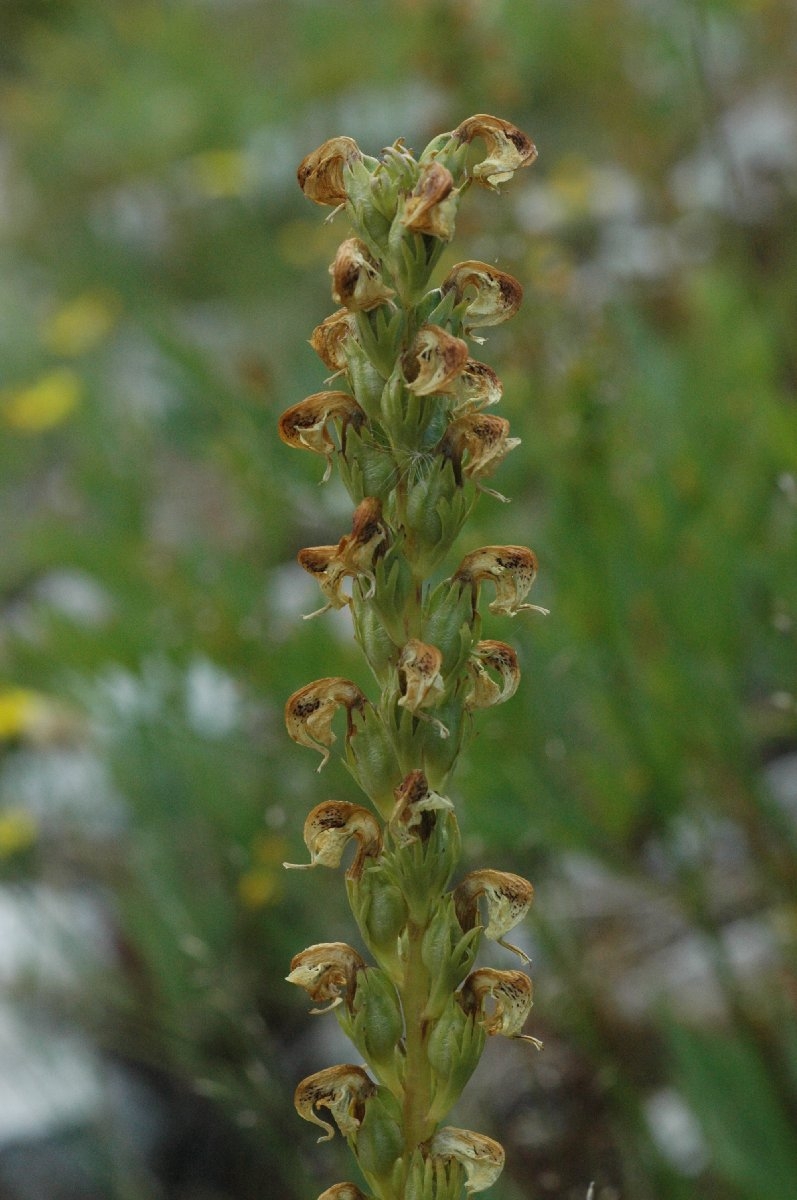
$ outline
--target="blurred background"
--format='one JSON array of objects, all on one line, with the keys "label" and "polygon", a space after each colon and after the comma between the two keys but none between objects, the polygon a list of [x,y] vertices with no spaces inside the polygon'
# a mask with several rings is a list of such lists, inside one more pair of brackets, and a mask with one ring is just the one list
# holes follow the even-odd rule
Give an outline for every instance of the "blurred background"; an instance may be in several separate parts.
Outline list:
[{"label": "blurred background", "polygon": [[306,1200],[351,1172],[342,1138],[322,1148],[291,1106],[301,1076],[349,1056],[333,1018],[308,1018],[306,997],[283,983],[292,953],[315,941],[353,938],[338,875],[282,873],[281,861],[302,859],[301,827],[308,808],[329,796],[357,799],[339,761],[324,772],[284,734],[281,712],[288,693],[319,674],[344,674],[371,688],[343,615],[301,623],[320,599],[293,559],[300,547],[339,539],[352,507],[316,458],[287,450],[274,433],[279,412],[323,385],[324,369],[306,339],[332,307],[326,268],[347,229],[300,196],[295,164],[327,137],[347,133],[372,155],[401,135],[415,151],[475,111],[510,118],[538,142],[540,161],[498,195],[470,194],[447,259],[495,259],[527,289],[521,317],[492,333],[482,352],[505,381],[503,412],[523,441],[495,480],[512,505],[482,497],[460,552],[491,542],[531,544],[542,562],[535,598],[552,616],[486,621],[487,634],[517,643],[525,677],[511,705],[486,713],[455,787],[468,865],[516,870],[536,883],[536,911],[523,932],[537,992],[529,1031],[545,1039],[545,1053],[492,1041],[454,1119],[504,1141],[509,1161],[494,1200],[583,1200],[593,1180],[596,1200],[784,1200],[797,1195],[797,420],[797,12],[790,0],[168,0],[1,0],[0,34],[0,1200]]}]

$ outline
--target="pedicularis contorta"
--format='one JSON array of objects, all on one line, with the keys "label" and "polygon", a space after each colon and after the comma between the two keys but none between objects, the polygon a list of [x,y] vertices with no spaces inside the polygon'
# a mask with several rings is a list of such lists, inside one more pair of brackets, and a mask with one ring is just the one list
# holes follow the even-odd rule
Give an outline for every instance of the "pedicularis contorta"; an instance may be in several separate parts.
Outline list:
[{"label": "pedicularis contorta", "polygon": [[335,464],[354,505],[351,528],[336,544],[302,549],[298,562],[316,579],[325,602],[315,614],[349,607],[355,637],[376,679],[372,698],[348,678],[330,677],[310,682],[287,699],[286,730],[295,741],[329,759],[339,709],[344,761],[371,806],[331,798],[309,812],[303,830],[310,861],[301,866],[338,868],[350,839],[356,844],[345,878],[350,906],[373,966],[345,942],[316,943],[294,956],[287,980],[306,990],[317,1013],[333,1010],[361,1060],[318,1071],[298,1084],[294,1102],[300,1115],[324,1129],[323,1142],[340,1130],[352,1150],[369,1193],[350,1182],[333,1184],[318,1200],[453,1200],[489,1188],[502,1170],[505,1152],[498,1142],[481,1133],[442,1124],[479,1061],[487,1035],[539,1042],[521,1033],[532,1004],[532,982],[524,970],[474,966],[482,936],[528,962],[504,937],[526,916],[533,886],[520,876],[489,868],[472,870],[448,890],[460,857],[460,837],[448,782],[480,710],[511,698],[520,682],[517,657],[510,644],[481,638],[480,597],[484,585],[491,585],[490,612],[507,617],[538,607],[525,602],[538,567],[532,550],[518,545],[490,545],[471,550],[442,582],[443,563],[480,491],[504,500],[484,483],[517,443],[503,417],[486,412],[501,399],[502,386],[492,368],[470,355],[476,332],[505,321],[517,311],[523,290],[513,277],[481,261],[460,261],[431,289],[429,279],[454,232],[456,213],[471,183],[495,190],[537,157],[529,137],[502,119],[477,114],[431,142],[417,160],[400,140],[373,159],[347,137],[334,137],[305,158],[298,169],[299,184],[310,201],[344,211],[353,228],[330,265],[335,311],[315,329],[310,342],[330,373],[326,388],[290,407],[278,422],[282,440],[326,459],[325,480]]}]

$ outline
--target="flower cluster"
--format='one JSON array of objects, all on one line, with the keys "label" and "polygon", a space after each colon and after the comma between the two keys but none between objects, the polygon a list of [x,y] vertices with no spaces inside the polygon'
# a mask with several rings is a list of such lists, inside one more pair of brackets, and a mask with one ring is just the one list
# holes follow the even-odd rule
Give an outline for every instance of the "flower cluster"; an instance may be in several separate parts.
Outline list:
[{"label": "flower cluster", "polygon": [[354,506],[351,527],[336,544],[302,549],[298,562],[317,580],[324,603],[314,614],[348,607],[355,635],[377,683],[373,700],[352,680],[333,676],[310,682],[287,699],[285,725],[294,741],[321,754],[320,771],[342,733],[344,760],[372,807],[331,799],[313,808],[303,829],[310,862],[285,866],[339,868],[351,840],[355,847],[344,878],[352,911],[373,966],[345,942],[317,943],[294,956],[287,979],[307,992],[315,1013],[333,1011],[365,1064],[348,1063],[318,1071],[298,1084],[294,1103],[300,1115],[323,1129],[322,1142],[339,1132],[348,1140],[369,1193],[352,1183],[335,1183],[318,1200],[452,1200],[490,1187],[504,1166],[503,1147],[484,1134],[442,1124],[476,1066],[488,1035],[537,1040],[521,1033],[532,1006],[532,982],[524,970],[474,966],[482,937],[529,961],[504,938],[528,913],[534,890],[525,878],[492,869],[473,870],[454,884],[461,844],[448,784],[478,710],[507,701],[519,686],[519,666],[511,645],[481,636],[481,586],[491,584],[490,612],[508,617],[537,607],[526,600],[537,573],[537,558],[527,547],[494,545],[473,549],[447,577],[443,563],[480,492],[503,498],[484,484],[518,443],[504,418],[484,411],[501,401],[502,387],[492,368],[470,355],[479,330],[504,322],[517,311],[523,292],[516,279],[486,263],[469,260],[455,264],[435,288],[428,281],[454,231],[459,204],[472,183],[495,189],[536,158],[535,147],[519,129],[495,117],[477,114],[431,142],[416,160],[400,139],[377,159],[363,154],[353,139],[337,136],[306,157],[298,169],[299,185],[310,200],[345,212],[353,228],[330,264],[335,311],[315,329],[310,343],[328,370],[333,389],[315,393],[289,408],[278,421],[283,441],[324,457],[326,480],[336,464]]}]

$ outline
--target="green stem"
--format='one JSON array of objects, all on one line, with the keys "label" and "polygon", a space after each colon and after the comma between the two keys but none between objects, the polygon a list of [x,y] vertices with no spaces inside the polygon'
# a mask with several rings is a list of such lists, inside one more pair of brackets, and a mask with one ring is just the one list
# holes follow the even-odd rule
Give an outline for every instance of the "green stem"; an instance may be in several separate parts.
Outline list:
[{"label": "green stem", "polygon": [[405,1041],[406,1051],[403,1111],[405,1147],[405,1179],[414,1151],[434,1133],[434,1122],[429,1119],[431,1103],[431,1072],[427,1052],[429,1022],[425,1015],[429,1000],[431,981],[422,957],[422,942],[426,927],[410,922],[407,927],[407,959],[402,997],[405,1021]]}]

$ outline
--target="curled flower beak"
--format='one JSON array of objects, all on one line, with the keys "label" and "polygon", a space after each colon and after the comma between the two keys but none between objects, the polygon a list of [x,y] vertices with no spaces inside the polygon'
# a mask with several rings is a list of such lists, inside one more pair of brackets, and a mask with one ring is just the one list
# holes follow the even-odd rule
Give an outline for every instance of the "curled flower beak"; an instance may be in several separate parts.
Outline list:
[{"label": "curled flower beak", "polygon": [[447,242],[453,237],[459,194],[454,188],[454,180],[450,171],[440,163],[433,161],[423,164],[417,184],[405,202],[401,220],[405,227],[415,232],[429,235]]},{"label": "curled flower beak", "polygon": [[470,1194],[486,1190],[495,1182],[503,1169],[505,1158],[503,1147],[496,1141],[484,1135],[467,1130],[453,1127],[442,1127],[429,1141],[429,1152],[432,1157],[453,1158],[463,1166],[466,1174],[465,1191]]},{"label": "curled flower beak", "polygon": [[[452,461],[456,480],[461,485],[463,477],[475,480],[492,473],[512,450],[521,443],[521,439],[509,437],[509,422],[501,417],[476,412],[463,414],[451,422],[441,442],[442,451]],[[507,500],[501,494],[485,488],[479,488],[502,500]],[[463,462],[465,454],[468,458]]]},{"label": "curled flower beak", "polygon": [[447,394],[456,391],[456,382],[468,360],[467,342],[453,336],[441,327],[434,325],[424,325],[419,330],[409,351],[405,356],[402,364],[408,389],[416,395]]},{"label": "curled flower beak", "polygon": [[366,858],[378,858],[382,848],[382,836],[378,821],[366,808],[343,801],[327,801],[318,805],[309,813],[304,825],[303,838],[312,859],[308,864],[282,863],[286,869],[310,869],[320,865],[332,868],[339,867],[346,845],[354,837],[358,844],[356,856],[346,873],[346,879],[360,879]]},{"label": "curled flower beak", "polygon": [[327,426],[332,419],[341,421],[343,431],[349,423],[359,426],[365,420],[365,415],[351,395],[341,391],[327,391],[313,394],[286,410],[279,419],[278,428],[280,439],[291,447],[310,450],[326,457],[327,463],[324,480],[328,479],[331,472],[332,456],[336,448]]},{"label": "curled flower beak", "polygon": [[336,207],[346,202],[348,197],[344,182],[344,169],[349,164],[363,159],[362,153],[354,140],[348,137],[341,136],[330,139],[304,158],[297,169],[297,176],[299,185],[306,196],[319,205]]},{"label": "curled flower beak", "polygon": [[[521,1031],[533,1004],[533,987],[531,979],[522,971],[498,970],[486,967],[475,970],[464,981],[460,994],[460,1002],[465,1012],[476,1015],[485,1031],[489,1036],[500,1035],[516,1039],[523,1037]],[[495,1002],[492,1014],[485,1011],[485,1002],[489,998]],[[527,1039],[534,1041],[541,1049],[541,1044],[535,1039]]]},{"label": "curled flower beak", "polygon": [[474,359],[469,359],[457,379],[455,414],[462,414],[473,411],[477,411],[500,402],[503,392],[503,387],[496,373],[486,364]]},{"label": "curled flower beak", "polygon": [[345,707],[347,714],[347,738],[354,734],[353,711],[362,712],[367,701],[365,695],[352,681],[339,677],[329,677],[309,683],[289,697],[285,707],[285,722],[288,734],[297,744],[318,750],[322,755],[319,772],[330,758],[329,749],[336,740],[332,727],[332,721],[338,708]]},{"label": "curled flower beak", "polygon": [[406,846],[418,840],[417,831],[423,831],[423,814],[438,811],[453,811],[454,806],[450,800],[430,790],[426,776],[421,770],[415,770],[407,775],[394,792],[396,805],[389,819],[388,827],[397,845]]},{"label": "curled flower beak", "polygon": [[418,718],[432,721],[436,726],[441,737],[448,738],[448,731],[442,723],[420,711],[425,708],[434,707],[445,693],[445,685],[441,674],[442,654],[438,648],[411,638],[402,649],[398,662],[399,682],[402,693],[397,704],[406,708]]},{"label": "curled flower beak", "polygon": [[504,936],[522,920],[529,910],[533,899],[533,888],[530,882],[517,875],[486,868],[468,873],[454,890],[454,901],[457,917],[462,928],[466,932],[476,926],[480,919],[479,900],[484,897],[487,913],[487,923],[484,929],[485,936],[517,954],[524,961],[530,961],[523,951],[505,941]]},{"label": "curled flower beak", "polygon": [[356,326],[354,316],[345,308],[339,308],[336,312],[327,317],[314,330],[309,342],[326,367],[333,372],[338,373],[345,370],[347,366],[345,347],[347,340],[353,337]]},{"label": "curled flower beak", "polygon": [[324,607],[308,615],[306,619],[319,615],[331,608],[339,609],[350,603],[350,597],[342,590],[345,577],[365,577],[368,583],[366,598],[372,596],[376,587],[375,562],[378,556],[384,552],[387,534],[381,519],[381,501],[375,497],[365,497],[353,514],[352,533],[343,537],[337,546],[306,547],[297,556],[299,564],[315,577],[328,603]]},{"label": "curled flower beak", "polygon": [[492,613],[514,616],[522,610],[534,610],[547,615],[549,610],[523,602],[533,583],[537,572],[537,558],[530,549],[518,546],[487,546],[465,555],[453,579],[471,587],[475,612],[480,584],[485,581],[494,582],[497,594],[488,607]]},{"label": "curled flower beak", "polygon": [[318,1196],[317,1200],[370,1200],[355,1184],[347,1182],[333,1185]]},{"label": "curled flower beak", "polygon": [[[503,642],[495,640],[484,640],[477,643],[469,659],[468,668],[472,683],[472,687],[465,698],[465,707],[469,710],[481,709],[502,703],[512,697],[517,690],[520,680],[520,671],[516,652],[512,647]],[[501,680],[500,686],[488,675],[487,668],[496,672]]]},{"label": "curled flower beak", "polygon": [[523,291],[521,284],[512,276],[480,261],[468,260],[455,265],[443,281],[441,288],[443,295],[453,290],[458,304],[462,302],[468,292],[472,292],[472,297],[467,304],[465,318],[466,328],[495,326],[511,318],[518,310],[522,301]]},{"label": "curled flower beak", "polygon": [[461,143],[470,143],[479,138],[484,140],[488,156],[470,170],[471,177],[479,183],[492,188],[511,179],[517,169],[531,165],[537,157],[537,150],[527,135],[510,123],[500,118],[486,114],[477,114],[462,122],[453,132],[453,136]]},{"label": "curled flower beak", "polygon": [[317,1115],[317,1108],[325,1108],[330,1112],[343,1136],[348,1137],[356,1134],[365,1114],[365,1104],[377,1091],[376,1086],[363,1069],[354,1065],[341,1065],[322,1070],[304,1079],[297,1087],[294,1098],[294,1104],[300,1116],[324,1129],[327,1133],[318,1139],[320,1143],[334,1138],[334,1126]]},{"label": "curled flower beak", "polygon": [[389,301],[396,293],[383,282],[378,266],[364,242],[356,238],[348,238],[341,244],[329,269],[333,279],[332,295],[335,302],[352,312],[368,311]]},{"label": "curled flower beak", "polygon": [[366,963],[356,951],[345,943],[333,942],[310,946],[293,957],[290,972],[286,978],[287,982],[303,987],[314,1002],[331,1001],[326,1008],[315,1008],[310,1011],[314,1014],[330,1011],[345,1001],[347,1007],[351,1010],[358,972],[365,969]]}]

